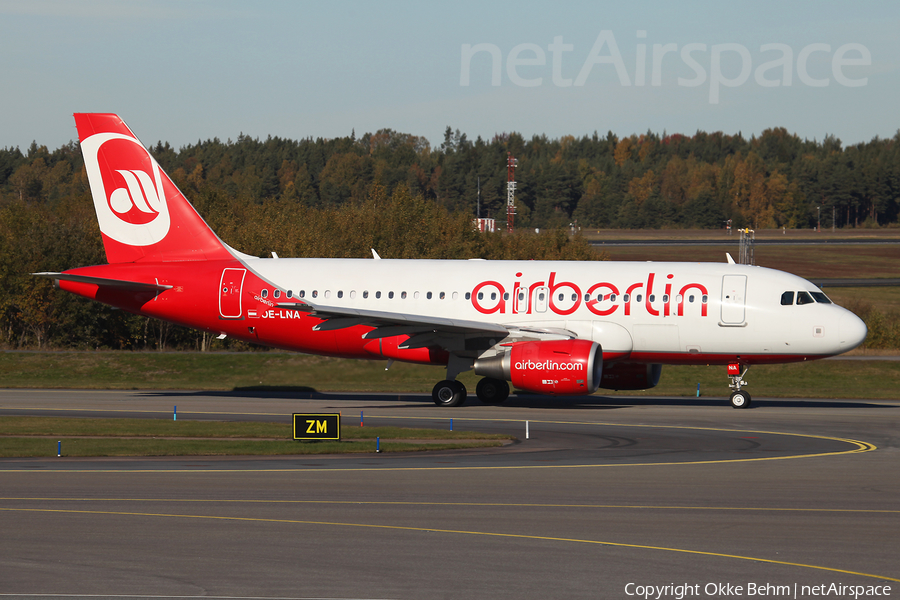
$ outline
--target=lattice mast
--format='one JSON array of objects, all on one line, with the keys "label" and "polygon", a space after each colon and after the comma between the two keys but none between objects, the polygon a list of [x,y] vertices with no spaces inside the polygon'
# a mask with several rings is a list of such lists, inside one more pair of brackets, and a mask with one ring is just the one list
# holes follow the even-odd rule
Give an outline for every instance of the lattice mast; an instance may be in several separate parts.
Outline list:
[{"label": "lattice mast", "polygon": [[755,235],[755,231],[748,228],[740,229],[739,264],[755,265],[754,247]]},{"label": "lattice mast", "polygon": [[515,194],[516,184],[514,175],[517,164],[517,159],[513,158],[508,151],[507,168],[508,174],[507,193],[507,232],[512,233],[514,229],[515,203]]}]

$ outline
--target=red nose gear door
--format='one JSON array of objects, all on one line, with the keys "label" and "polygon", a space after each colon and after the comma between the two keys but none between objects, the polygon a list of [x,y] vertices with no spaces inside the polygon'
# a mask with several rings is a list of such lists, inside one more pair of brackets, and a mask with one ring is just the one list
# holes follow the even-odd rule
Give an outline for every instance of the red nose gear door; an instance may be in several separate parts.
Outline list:
[{"label": "red nose gear door", "polygon": [[242,318],[241,296],[243,281],[246,274],[246,269],[227,268],[223,270],[219,288],[219,306],[220,318],[227,319],[238,319]]}]

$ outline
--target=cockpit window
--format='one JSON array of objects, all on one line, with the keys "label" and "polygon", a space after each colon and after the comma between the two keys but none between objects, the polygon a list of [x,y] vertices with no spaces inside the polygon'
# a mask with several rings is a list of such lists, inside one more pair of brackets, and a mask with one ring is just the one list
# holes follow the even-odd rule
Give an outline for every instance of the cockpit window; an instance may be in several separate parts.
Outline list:
[{"label": "cockpit window", "polygon": [[828,297],[824,293],[820,292],[810,292],[814,299],[819,303],[828,304],[832,303]]},{"label": "cockpit window", "polygon": [[782,294],[781,299],[781,305],[787,305],[785,306],[793,305],[794,299],[794,291],[787,291]]},{"label": "cockpit window", "polygon": [[797,304],[800,305],[811,304],[815,302],[812,297],[808,292],[804,291],[799,291],[797,294]]}]

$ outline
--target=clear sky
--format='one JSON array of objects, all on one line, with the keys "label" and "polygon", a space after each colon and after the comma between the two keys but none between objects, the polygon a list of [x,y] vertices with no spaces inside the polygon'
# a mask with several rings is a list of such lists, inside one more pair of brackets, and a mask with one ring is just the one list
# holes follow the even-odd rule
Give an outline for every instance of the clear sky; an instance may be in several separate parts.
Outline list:
[{"label": "clear sky", "polygon": [[847,144],[896,135],[900,125],[900,5],[892,1],[823,2],[765,1],[623,2],[433,2],[249,1],[0,0],[0,82],[3,92],[0,116],[0,147],[27,147],[34,140],[53,149],[76,137],[72,112],[119,112],[146,145],[163,139],[177,147],[211,137],[337,137],[388,128],[425,137],[437,147],[447,125],[473,138],[511,131],[549,137],[658,132],[693,134],[699,130],[752,135],[776,126],[813,140],[832,133]]}]

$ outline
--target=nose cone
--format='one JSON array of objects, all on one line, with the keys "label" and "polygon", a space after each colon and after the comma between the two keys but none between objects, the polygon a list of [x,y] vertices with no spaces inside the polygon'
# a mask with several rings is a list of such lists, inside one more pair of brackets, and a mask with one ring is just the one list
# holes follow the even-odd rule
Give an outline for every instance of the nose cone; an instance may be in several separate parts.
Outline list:
[{"label": "nose cone", "polygon": [[865,339],[867,335],[867,327],[861,319],[851,312],[845,310],[839,322],[840,352],[846,352],[860,345]]}]

